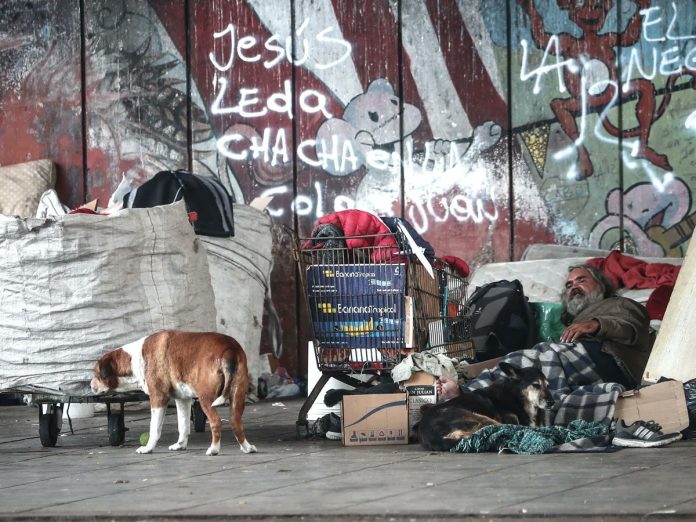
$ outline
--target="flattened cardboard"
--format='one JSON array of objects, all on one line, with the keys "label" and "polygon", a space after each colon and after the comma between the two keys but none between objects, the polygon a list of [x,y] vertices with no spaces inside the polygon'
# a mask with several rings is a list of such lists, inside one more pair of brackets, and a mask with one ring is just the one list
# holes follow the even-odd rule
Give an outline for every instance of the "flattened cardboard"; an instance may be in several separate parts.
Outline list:
[{"label": "flattened cardboard", "polygon": [[622,396],[617,400],[614,417],[623,419],[625,424],[628,425],[638,420],[648,421],[653,420],[662,426],[662,432],[667,433],[678,432],[688,428],[689,420],[683,385],[680,381],[666,381],[632,391],[629,396]]},{"label": "flattened cardboard", "polygon": [[347,395],[343,397],[342,406],[342,422],[343,444],[349,446],[385,445],[408,444],[408,421],[407,398],[405,392],[389,394],[373,394]]},{"label": "flattened cardboard", "polygon": [[483,370],[487,369],[494,368],[497,364],[503,357],[499,357],[492,359],[488,360],[463,366],[463,370],[465,375],[468,379],[472,379],[478,376]]},{"label": "flattened cardboard", "polygon": [[422,371],[414,372],[408,380],[403,383],[406,390],[408,398],[408,419],[409,433],[413,431],[413,427],[421,420],[421,407],[425,404],[436,404],[437,400],[437,394],[436,387],[437,377]]}]

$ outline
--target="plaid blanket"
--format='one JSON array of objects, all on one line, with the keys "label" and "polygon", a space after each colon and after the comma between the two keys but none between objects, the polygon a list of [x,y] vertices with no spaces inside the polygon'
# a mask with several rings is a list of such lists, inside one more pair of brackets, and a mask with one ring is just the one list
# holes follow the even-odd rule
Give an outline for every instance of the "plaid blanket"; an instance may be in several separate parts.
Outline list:
[{"label": "plaid blanket", "polygon": [[[543,342],[530,349],[512,352],[502,359],[520,367],[532,366],[537,359],[541,363],[542,372],[548,377],[549,388],[553,395],[555,403],[547,420],[550,425],[565,425],[574,420],[580,419],[590,422],[604,422],[612,418],[618,396],[624,391],[624,387],[616,383],[603,383],[596,371],[594,363],[581,343],[559,343]],[[472,390],[486,387],[503,375],[499,367],[489,370],[485,370],[477,377],[462,386],[463,390]]]}]

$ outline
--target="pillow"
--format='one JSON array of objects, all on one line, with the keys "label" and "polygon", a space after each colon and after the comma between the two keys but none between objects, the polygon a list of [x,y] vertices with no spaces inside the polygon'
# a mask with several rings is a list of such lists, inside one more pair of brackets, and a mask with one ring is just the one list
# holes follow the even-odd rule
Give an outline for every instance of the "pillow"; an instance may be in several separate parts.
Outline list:
[{"label": "pillow", "polygon": [[17,216],[25,218],[34,217],[40,198],[45,191],[54,187],[56,175],[54,165],[51,160],[38,160],[9,166],[0,167],[0,214]]}]

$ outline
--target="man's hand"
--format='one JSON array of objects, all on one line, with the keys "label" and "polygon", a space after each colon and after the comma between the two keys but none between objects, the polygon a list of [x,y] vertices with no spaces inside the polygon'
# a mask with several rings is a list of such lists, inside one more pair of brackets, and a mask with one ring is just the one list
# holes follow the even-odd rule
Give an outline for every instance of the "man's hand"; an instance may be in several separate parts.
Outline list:
[{"label": "man's hand", "polygon": [[442,400],[448,400],[456,397],[460,395],[460,389],[458,383],[454,380],[448,377],[444,376],[440,376],[436,384],[437,396]]},{"label": "man's hand", "polygon": [[597,333],[600,328],[600,323],[595,319],[591,319],[591,320],[574,323],[565,328],[560,337],[560,341],[564,343],[571,343],[576,342],[577,339],[583,335],[587,334],[592,335]]}]

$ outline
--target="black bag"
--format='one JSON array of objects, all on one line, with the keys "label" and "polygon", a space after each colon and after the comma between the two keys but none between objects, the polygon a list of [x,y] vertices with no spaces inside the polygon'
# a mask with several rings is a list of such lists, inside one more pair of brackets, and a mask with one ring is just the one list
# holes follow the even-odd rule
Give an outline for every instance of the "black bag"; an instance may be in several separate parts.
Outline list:
[{"label": "black bag", "polygon": [[216,178],[198,176],[184,170],[176,171],[161,171],[140,186],[124,196],[123,205],[128,208],[147,208],[160,205],[170,204],[183,198],[188,212],[196,212],[197,218],[192,225],[196,234],[220,237],[230,237],[234,235],[233,211],[233,200],[223,185]]},{"label": "black bag", "polygon": [[689,421],[689,425],[686,429],[682,431],[683,437],[686,439],[691,439],[696,438],[696,379],[691,379],[683,384],[687,406]]},{"label": "black bag", "polygon": [[535,316],[519,280],[508,281],[501,280],[478,287],[467,301],[467,305],[472,321],[472,331],[471,335],[476,351],[477,360],[482,361],[502,356],[513,351],[527,349],[534,345],[536,334]]}]

